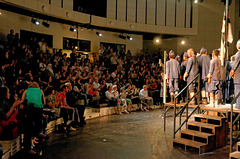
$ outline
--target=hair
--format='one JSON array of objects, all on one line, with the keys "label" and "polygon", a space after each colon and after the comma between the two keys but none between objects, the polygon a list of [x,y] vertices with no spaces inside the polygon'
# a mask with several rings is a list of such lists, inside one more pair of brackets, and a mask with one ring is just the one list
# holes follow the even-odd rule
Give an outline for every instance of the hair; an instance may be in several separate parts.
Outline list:
[{"label": "hair", "polygon": [[63,92],[64,88],[65,90],[67,86],[64,84],[63,83],[60,87]]},{"label": "hair", "polygon": [[48,87],[46,91],[46,95],[48,95],[52,94],[52,91],[55,90],[54,87]]},{"label": "hair", "polygon": [[4,86],[0,87],[0,102],[3,103],[3,102],[6,98],[6,96],[8,88],[6,87],[2,87]]},{"label": "hair", "polygon": [[171,56],[168,57],[170,58],[175,58],[175,55],[171,55]]},{"label": "hair", "polygon": [[205,51],[201,51],[200,54],[203,55],[203,54],[206,55],[208,53]]},{"label": "hair", "polygon": [[147,85],[143,85],[143,88],[147,87]]},{"label": "hair", "polygon": [[218,49],[215,49],[214,48],[213,53],[215,56],[219,56],[219,52],[220,53]]},{"label": "hair", "polygon": [[28,88],[40,88],[38,83],[36,82],[30,82],[28,86]]}]

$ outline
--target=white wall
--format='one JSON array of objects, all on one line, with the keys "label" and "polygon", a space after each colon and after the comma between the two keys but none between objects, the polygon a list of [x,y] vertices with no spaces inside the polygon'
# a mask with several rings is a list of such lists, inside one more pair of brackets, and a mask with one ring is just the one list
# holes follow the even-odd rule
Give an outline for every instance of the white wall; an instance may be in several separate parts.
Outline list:
[{"label": "white wall", "polygon": [[[38,26],[34,25],[36,24],[31,23],[31,17],[25,16],[18,14],[6,11],[1,11],[2,14],[0,16],[0,21],[4,22],[5,23],[0,23],[0,40],[7,40],[6,37],[10,30],[10,29],[14,29],[16,34],[16,32],[20,33],[20,29],[40,33],[51,35],[53,35],[53,48],[62,49],[63,47],[63,37],[72,38],[77,38],[77,34],[78,33],[69,31],[70,25],[63,24],[52,22],[50,22],[50,28],[43,27],[42,25]],[[91,30],[83,29],[83,31],[82,32],[79,28],[79,34],[78,38],[82,40],[87,40],[91,41],[91,52],[97,52],[101,42],[114,43],[125,44],[127,49],[132,50],[130,51],[134,54],[133,55],[137,52],[142,49],[142,36],[140,35],[130,35],[134,38],[133,39],[132,41],[128,40],[123,40],[118,37],[119,33],[110,32],[104,31],[102,31],[103,36],[99,38],[96,34],[96,30]],[[41,24],[42,20],[40,20]]]}]

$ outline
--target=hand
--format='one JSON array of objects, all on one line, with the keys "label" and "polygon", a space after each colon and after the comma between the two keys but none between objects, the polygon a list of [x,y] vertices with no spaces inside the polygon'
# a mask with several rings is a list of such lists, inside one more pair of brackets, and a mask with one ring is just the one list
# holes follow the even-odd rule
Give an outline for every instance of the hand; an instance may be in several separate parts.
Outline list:
[{"label": "hand", "polygon": [[18,99],[20,100],[18,100],[15,102],[14,102],[12,107],[15,108],[22,103],[22,100]]},{"label": "hand", "polygon": [[208,78],[208,84],[210,84],[211,80],[211,78]]},{"label": "hand", "polygon": [[230,71],[230,75],[233,79],[235,72],[231,71]]}]

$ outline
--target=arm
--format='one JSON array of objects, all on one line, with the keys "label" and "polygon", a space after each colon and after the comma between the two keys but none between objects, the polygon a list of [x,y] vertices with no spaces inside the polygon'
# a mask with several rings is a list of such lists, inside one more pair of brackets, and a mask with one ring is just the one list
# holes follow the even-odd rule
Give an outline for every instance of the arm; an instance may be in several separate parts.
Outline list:
[{"label": "arm", "polygon": [[42,95],[43,105],[47,104],[46,103],[46,101],[45,96],[43,91],[41,89]]},{"label": "arm", "polygon": [[230,73],[231,76],[233,77],[235,73],[235,72],[239,66],[240,64],[240,58],[239,54],[240,54],[239,52],[232,67],[232,69]]}]

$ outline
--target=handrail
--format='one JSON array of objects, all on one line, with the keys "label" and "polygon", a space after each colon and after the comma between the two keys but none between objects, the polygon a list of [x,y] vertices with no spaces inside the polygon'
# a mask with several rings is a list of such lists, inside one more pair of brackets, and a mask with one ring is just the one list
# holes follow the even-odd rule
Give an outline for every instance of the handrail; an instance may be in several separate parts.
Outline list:
[{"label": "handrail", "polygon": [[[173,138],[175,138],[176,133],[180,130],[183,125],[188,122],[188,119],[194,114],[196,110],[200,108],[200,103],[199,105],[200,97],[200,74],[199,74],[190,82],[176,95],[174,99],[175,99],[174,102],[174,123],[173,134]],[[197,91],[194,95],[194,96],[190,98],[190,100],[187,100],[187,102],[184,106],[182,110],[180,110],[177,114],[176,111],[176,98],[178,98],[189,86],[191,84],[194,82],[195,82],[196,79],[198,79],[198,87]],[[198,103],[197,103],[198,105],[190,115],[188,115],[188,105],[190,101],[196,97],[198,97]],[[181,121],[181,114],[182,112],[185,108],[186,106],[187,116],[186,114],[186,119],[182,124]],[[180,113],[180,125],[177,129],[177,132],[176,129],[176,118]],[[188,94],[187,97],[188,99]]]},{"label": "handrail", "polygon": [[[235,120],[233,124],[233,105],[239,97],[240,95],[240,93],[238,93],[238,94],[233,100],[231,103],[231,110],[230,123],[231,123],[230,126],[230,154],[232,152],[233,142],[233,125],[235,122]],[[238,135],[237,139],[239,137]]]},{"label": "handrail", "polygon": [[178,96],[184,92],[189,86],[191,84],[201,75],[199,73],[195,78],[182,89],[178,94],[178,95],[175,96],[175,99],[179,97]]}]

